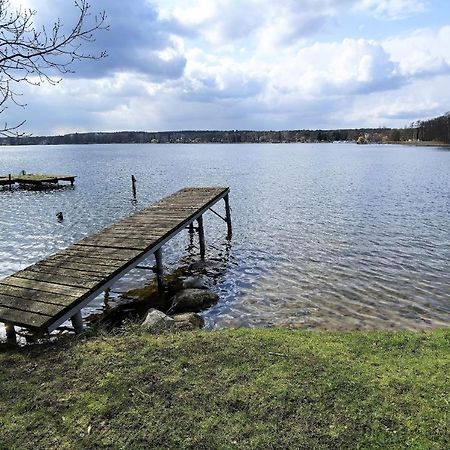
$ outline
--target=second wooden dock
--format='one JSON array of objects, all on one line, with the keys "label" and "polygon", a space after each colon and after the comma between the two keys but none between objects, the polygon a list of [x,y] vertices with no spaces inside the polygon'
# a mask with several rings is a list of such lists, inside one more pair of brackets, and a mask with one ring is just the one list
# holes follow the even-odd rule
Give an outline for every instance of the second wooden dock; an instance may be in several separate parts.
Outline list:
[{"label": "second wooden dock", "polygon": [[9,186],[10,191],[13,186],[17,184],[21,185],[36,186],[42,186],[47,184],[51,185],[55,185],[62,181],[70,182],[73,187],[76,176],[72,175],[65,175],[43,174],[28,174],[12,175],[10,174],[6,176],[0,176],[0,186]]}]

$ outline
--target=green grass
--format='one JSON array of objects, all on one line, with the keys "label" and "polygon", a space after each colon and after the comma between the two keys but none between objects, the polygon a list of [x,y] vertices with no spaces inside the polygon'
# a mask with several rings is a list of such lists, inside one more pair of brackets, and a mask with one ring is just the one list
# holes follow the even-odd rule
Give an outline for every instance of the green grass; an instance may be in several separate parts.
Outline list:
[{"label": "green grass", "polygon": [[20,349],[0,347],[0,448],[13,449],[167,448],[218,449],[306,449],[381,448],[450,449],[450,330],[437,330],[429,333],[389,332],[360,333],[304,332],[279,329],[247,329],[154,336],[144,334],[133,325],[120,335],[99,334],[95,336]]}]

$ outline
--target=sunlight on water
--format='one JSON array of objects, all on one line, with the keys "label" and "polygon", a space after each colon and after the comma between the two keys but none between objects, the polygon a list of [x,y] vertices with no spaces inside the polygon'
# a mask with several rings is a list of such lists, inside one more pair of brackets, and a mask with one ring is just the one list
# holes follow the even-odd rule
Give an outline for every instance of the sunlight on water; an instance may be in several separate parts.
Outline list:
[{"label": "sunlight on water", "polygon": [[[226,241],[226,226],[215,216],[209,213],[205,219],[209,263],[205,271],[214,279],[214,288],[220,295],[221,301],[203,314],[209,327],[286,325],[309,329],[425,328],[448,325],[450,317],[450,277],[448,267],[450,256],[450,152],[442,149],[393,146],[358,146],[349,144],[223,145],[122,145],[0,148],[0,175],[22,171],[76,174],[75,186],[50,191],[0,190],[0,241],[0,277],[9,275],[184,186],[230,185],[234,233],[231,245]],[[187,254],[188,238],[184,233],[165,247],[165,263],[169,271],[194,262],[197,256]],[[135,270],[116,284],[113,295],[115,302],[121,302],[117,293],[140,285],[152,278],[148,271]],[[130,175],[137,177],[138,204],[132,202]],[[102,311],[102,301],[100,297],[84,314]],[[64,211],[64,221],[60,224],[54,215],[59,211]]]}]

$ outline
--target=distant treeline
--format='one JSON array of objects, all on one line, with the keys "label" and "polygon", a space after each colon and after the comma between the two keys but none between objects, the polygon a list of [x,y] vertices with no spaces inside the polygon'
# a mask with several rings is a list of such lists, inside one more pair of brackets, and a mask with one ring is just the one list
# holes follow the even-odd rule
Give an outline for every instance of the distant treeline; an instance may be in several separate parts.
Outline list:
[{"label": "distant treeline", "polygon": [[244,131],[240,130],[222,131],[185,131],[153,132],[131,131],[107,132],[75,133],[57,136],[28,136],[0,138],[0,145],[48,145],[71,144],[99,144],[122,143],[258,143],[320,142],[349,141],[357,141],[362,137],[368,142],[388,142],[398,140],[404,130],[380,128],[381,129],[353,129],[331,130],[299,130],[277,131]]},{"label": "distant treeline", "polygon": [[423,141],[434,141],[443,143],[450,144],[450,112],[444,115],[430,120],[424,121],[420,121],[412,125],[412,126],[417,132],[415,139]]},{"label": "distant treeline", "polygon": [[401,129],[391,128],[371,128],[327,130],[297,130],[275,131],[245,131],[241,130],[221,131],[179,131],[157,132],[130,131],[108,132],[73,133],[59,136],[28,136],[0,138],[0,145],[49,145],[72,144],[100,144],[123,143],[295,143],[328,142],[342,141],[364,143],[377,143],[404,142],[417,140],[450,143],[450,114],[430,120],[414,123],[410,126]]}]

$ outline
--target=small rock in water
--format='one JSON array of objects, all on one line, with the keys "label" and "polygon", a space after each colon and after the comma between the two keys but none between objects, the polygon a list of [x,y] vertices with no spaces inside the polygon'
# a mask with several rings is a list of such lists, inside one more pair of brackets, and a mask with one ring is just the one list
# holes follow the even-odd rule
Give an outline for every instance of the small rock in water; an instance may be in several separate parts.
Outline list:
[{"label": "small rock in water", "polygon": [[218,295],[210,291],[202,289],[186,289],[179,292],[171,298],[171,310],[175,312],[180,312],[191,311],[195,312],[200,311],[217,302],[219,298]]},{"label": "small rock in water", "polygon": [[211,284],[208,277],[200,276],[191,276],[183,280],[183,288],[186,289],[207,289],[209,288]]},{"label": "small rock in water", "polygon": [[207,261],[203,260],[199,261],[197,261],[191,264],[190,263],[189,270],[195,270],[204,269],[206,268],[208,264]]},{"label": "small rock in water", "polygon": [[199,314],[195,313],[183,313],[172,316],[175,322],[175,329],[182,331],[188,331],[196,329],[201,329],[204,325],[204,320]]},{"label": "small rock in water", "polygon": [[160,311],[152,308],[149,311],[142,325],[143,328],[150,333],[159,333],[164,331],[168,331],[173,329],[175,325],[174,319]]}]

